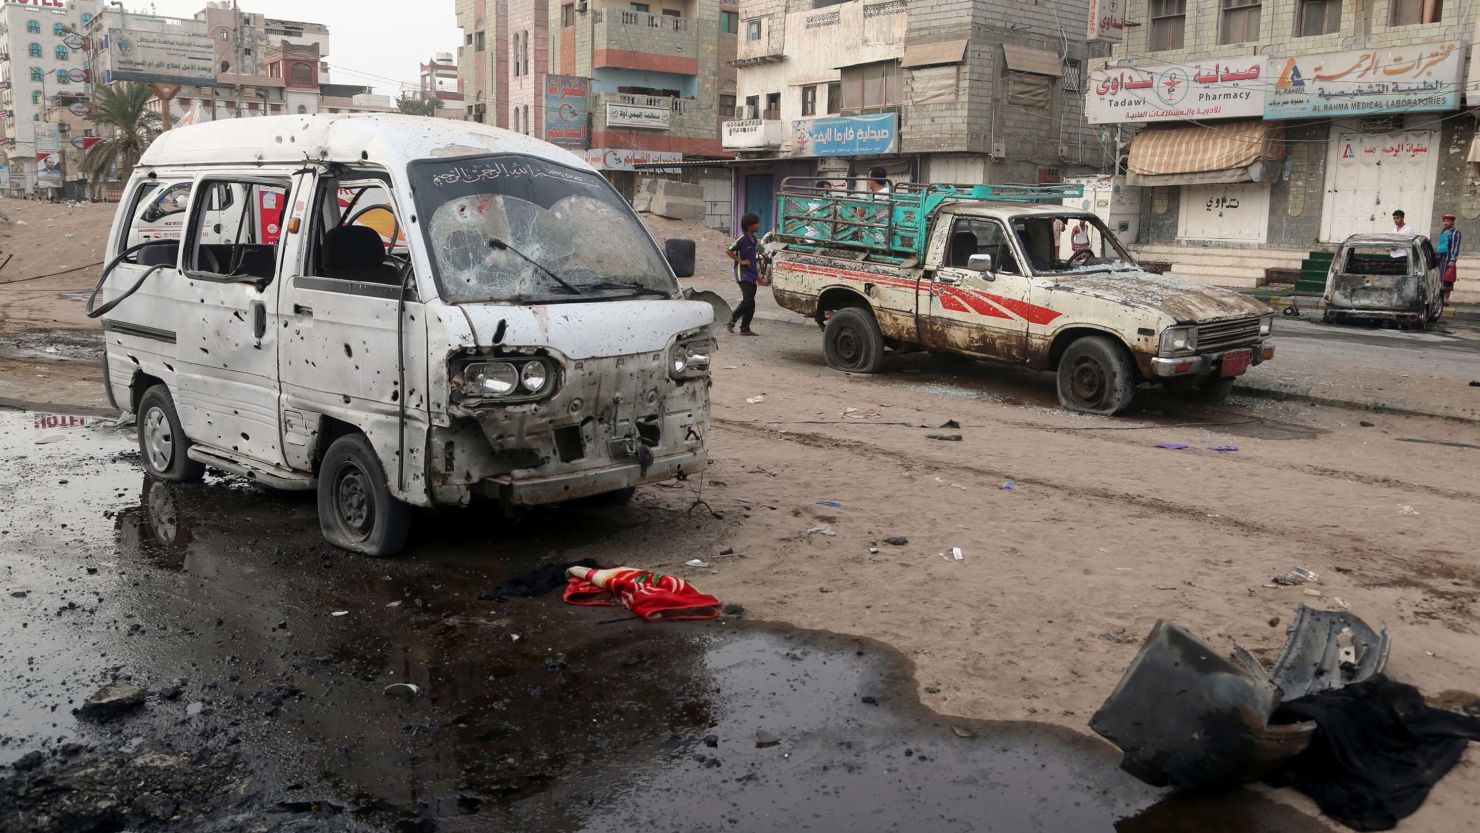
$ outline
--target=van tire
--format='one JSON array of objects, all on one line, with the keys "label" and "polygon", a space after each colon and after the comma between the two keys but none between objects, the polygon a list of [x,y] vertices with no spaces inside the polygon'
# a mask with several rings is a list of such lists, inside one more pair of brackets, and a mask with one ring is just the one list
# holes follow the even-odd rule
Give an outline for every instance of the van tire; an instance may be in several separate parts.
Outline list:
[{"label": "van tire", "polygon": [[1059,362],[1057,374],[1058,399],[1063,407],[1079,412],[1105,416],[1115,416],[1125,411],[1131,403],[1137,382],[1133,362],[1126,349],[1110,337],[1096,335],[1081,337],[1070,344]]},{"label": "van tire", "polygon": [[411,507],[390,494],[383,468],[373,448],[363,435],[355,433],[342,436],[333,442],[326,453],[319,472],[317,497],[322,534],[330,543],[340,548],[374,557],[391,556],[402,550],[409,535]]},{"label": "van tire", "polygon": [[147,475],[156,480],[178,483],[197,482],[204,476],[205,465],[189,458],[188,453],[191,444],[182,429],[178,415],[167,387],[161,384],[149,388],[139,399],[137,423],[142,466]]},{"label": "van tire", "polygon": [[848,307],[835,311],[824,328],[824,351],[826,360],[830,367],[844,372],[872,374],[881,370],[885,348],[882,333],[875,318],[869,310],[856,307]]}]

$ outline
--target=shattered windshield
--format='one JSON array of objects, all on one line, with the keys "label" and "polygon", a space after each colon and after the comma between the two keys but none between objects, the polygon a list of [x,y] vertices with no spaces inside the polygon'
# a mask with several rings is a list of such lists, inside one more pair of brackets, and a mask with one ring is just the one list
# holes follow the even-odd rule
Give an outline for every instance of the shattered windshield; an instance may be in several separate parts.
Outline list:
[{"label": "shattered windshield", "polygon": [[526,156],[504,155],[466,159],[419,161],[410,167],[418,211],[441,295],[447,302],[543,302],[612,299],[676,294],[678,288],[666,262],[627,203],[598,175]]},{"label": "shattered windshield", "polygon": [[1013,218],[1011,225],[1035,275],[1061,275],[1087,272],[1130,271],[1138,268],[1133,259],[1099,218],[1091,214],[1079,215],[1023,216]]}]

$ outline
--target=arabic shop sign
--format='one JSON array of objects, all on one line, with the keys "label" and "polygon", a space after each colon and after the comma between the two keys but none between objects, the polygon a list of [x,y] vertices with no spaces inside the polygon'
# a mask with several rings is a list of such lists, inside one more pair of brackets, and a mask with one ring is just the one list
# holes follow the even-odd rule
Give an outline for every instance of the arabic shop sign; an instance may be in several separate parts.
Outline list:
[{"label": "arabic shop sign", "polygon": [[1393,112],[1444,111],[1458,109],[1465,52],[1459,45],[1450,41],[1395,48],[1273,59],[1270,63],[1272,90],[1265,103],[1264,118],[1273,120],[1321,116],[1366,115]]},{"label": "arabic shop sign", "polygon": [[[635,165],[670,162],[681,162],[684,155],[680,152],[658,151],[635,149],[592,148],[584,151],[584,157],[588,164],[600,170],[617,171],[635,171]],[[664,169],[670,171],[677,169]]]},{"label": "arabic shop sign", "polygon": [[185,33],[151,32],[111,28],[104,40],[103,49],[107,54],[112,81],[137,81],[149,83],[212,84],[216,81],[216,47],[210,36]]},{"label": "arabic shop sign", "polygon": [[587,98],[589,91],[589,80],[583,77],[560,75],[547,75],[545,82],[545,140],[560,147],[581,149],[586,147],[589,139]]},{"label": "arabic shop sign", "polygon": [[1121,42],[1124,28],[1124,17],[1126,0],[1090,0],[1088,35],[1088,41]]},{"label": "arabic shop sign", "polygon": [[897,113],[883,113],[869,115],[817,118],[793,122],[793,155],[822,157],[882,155],[898,152]]},{"label": "arabic shop sign", "polygon": [[607,104],[606,123],[608,127],[623,127],[667,130],[671,124],[671,109],[667,107],[627,104],[611,102]]},{"label": "arabic shop sign", "polygon": [[1265,110],[1266,66],[1263,59],[1234,60],[1184,65],[1164,65],[1133,68],[1109,68],[1092,72],[1086,98],[1086,116],[1090,124],[1173,121],[1192,119],[1217,119],[1262,116]]}]

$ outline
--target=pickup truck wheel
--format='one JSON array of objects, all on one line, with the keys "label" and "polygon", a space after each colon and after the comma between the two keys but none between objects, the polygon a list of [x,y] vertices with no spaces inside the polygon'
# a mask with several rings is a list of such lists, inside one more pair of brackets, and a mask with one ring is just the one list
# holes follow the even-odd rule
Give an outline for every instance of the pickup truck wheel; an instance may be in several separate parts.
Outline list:
[{"label": "pickup truck wheel", "polygon": [[318,506],[322,533],[330,543],[340,548],[374,557],[394,555],[402,549],[408,537],[411,511],[410,507],[390,494],[384,471],[373,448],[362,434],[350,434],[338,438],[328,449],[319,472],[318,489]]},{"label": "pickup truck wheel", "polygon": [[1108,416],[1118,415],[1128,408],[1133,397],[1136,383],[1132,360],[1122,346],[1107,336],[1087,336],[1074,341],[1065,352],[1058,367],[1058,398],[1064,407],[1079,412]]},{"label": "pickup truck wheel", "polygon": [[829,366],[840,371],[859,373],[877,373],[881,367],[884,353],[884,343],[882,334],[876,320],[868,310],[852,307],[835,311],[824,329],[824,353]]},{"label": "pickup truck wheel", "polygon": [[165,385],[155,385],[147,390],[140,399],[138,410],[138,435],[143,467],[148,476],[157,480],[179,483],[199,481],[204,476],[205,466],[187,457],[190,443],[182,429],[171,395]]}]

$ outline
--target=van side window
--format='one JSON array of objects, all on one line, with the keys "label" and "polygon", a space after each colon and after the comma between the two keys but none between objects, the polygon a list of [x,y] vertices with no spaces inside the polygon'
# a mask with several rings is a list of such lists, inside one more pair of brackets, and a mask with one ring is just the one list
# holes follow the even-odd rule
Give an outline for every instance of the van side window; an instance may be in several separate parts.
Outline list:
[{"label": "van side window", "polygon": [[190,181],[146,180],[138,187],[130,214],[130,223],[120,247],[120,252],[145,244],[141,250],[125,257],[125,263],[149,265],[176,264],[180,240],[182,236],[191,185]]},{"label": "van side window", "polygon": [[191,273],[225,280],[270,281],[276,274],[278,244],[282,233],[281,226],[289,188],[289,182],[276,183],[208,180],[200,183],[195,193],[194,223],[186,251],[185,266]]},{"label": "van side window", "polygon": [[308,269],[310,275],[340,280],[399,286],[409,264],[406,230],[401,222],[388,186],[380,179],[346,180],[326,180],[321,183],[314,214],[315,227]]}]

